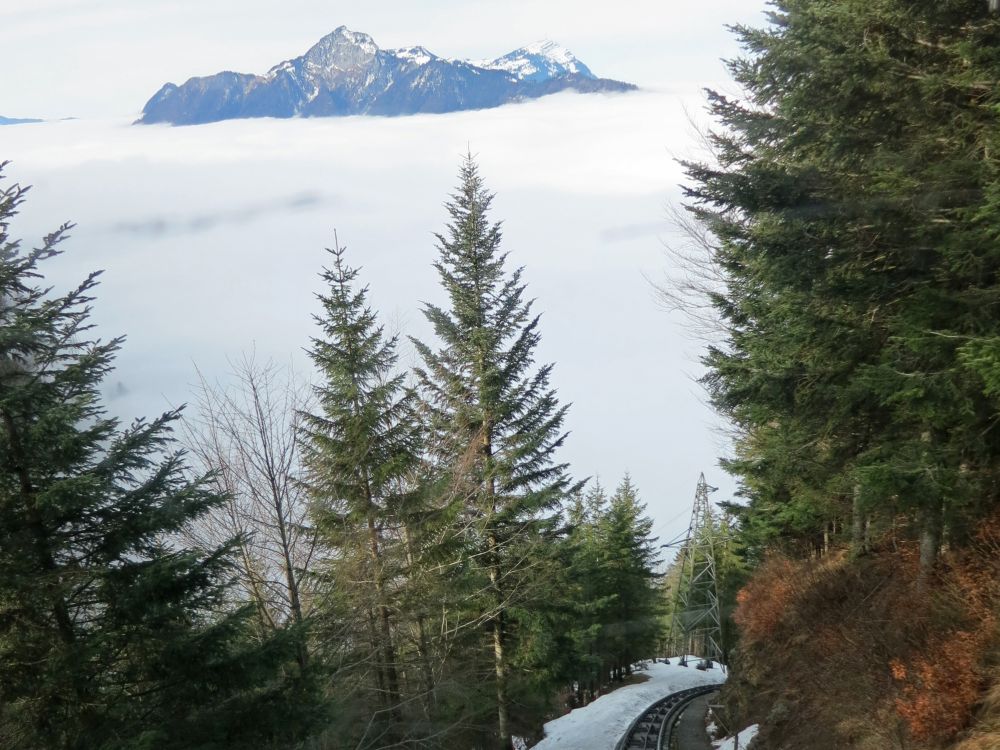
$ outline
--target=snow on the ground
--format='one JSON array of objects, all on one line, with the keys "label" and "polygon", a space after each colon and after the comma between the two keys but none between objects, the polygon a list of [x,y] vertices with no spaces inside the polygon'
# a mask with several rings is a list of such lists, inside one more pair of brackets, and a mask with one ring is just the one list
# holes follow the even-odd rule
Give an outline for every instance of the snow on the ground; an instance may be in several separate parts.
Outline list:
[{"label": "snow on the ground", "polygon": [[[741,750],[746,750],[752,740],[756,735],[758,731],[758,725],[754,724],[742,730],[734,737],[730,737],[712,743],[716,750],[736,750],[737,746]],[[737,745],[737,737],[739,741]]]},{"label": "snow on the ground", "polygon": [[719,666],[704,671],[696,669],[697,657],[690,657],[689,666],[681,668],[673,658],[670,664],[650,663],[648,668],[636,673],[646,675],[651,679],[640,683],[624,686],[602,696],[588,705],[545,724],[545,738],[535,746],[533,750],[612,750],[633,721],[651,704],[673,692],[701,685],[724,682],[725,674]]}]

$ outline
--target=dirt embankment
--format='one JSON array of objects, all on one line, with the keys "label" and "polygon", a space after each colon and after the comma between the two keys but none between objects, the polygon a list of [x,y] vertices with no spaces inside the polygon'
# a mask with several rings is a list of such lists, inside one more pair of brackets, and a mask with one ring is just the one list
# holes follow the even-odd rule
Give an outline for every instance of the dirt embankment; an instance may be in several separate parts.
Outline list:
[{"label": "dirt embankment", "polygon": [[729,711],[729,724],[759,723],[762,727],[754,748],[774,750],[1000,750],[1000,521],[986,525],[966,549],[944,552],[936,576],[921,585],[918,581],[916,545],[888,541],[871,554],[857,559],[841,551],[816,560],[800,561],[775,556],[761,567],[740,594],[736,616],[742,637],[722,699]]}]

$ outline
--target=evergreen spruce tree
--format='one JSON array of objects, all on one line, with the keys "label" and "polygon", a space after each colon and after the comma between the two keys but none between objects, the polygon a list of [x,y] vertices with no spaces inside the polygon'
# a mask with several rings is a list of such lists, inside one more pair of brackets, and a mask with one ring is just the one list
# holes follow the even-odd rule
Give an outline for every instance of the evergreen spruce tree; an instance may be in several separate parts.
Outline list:
[{"label": "evergreen spruce tree", "polygon": [[539,597],[530,569],[531,548],[543,542],[545,532],[552,528],[554,512],[573,487],[565,465],[554,460],[565,436],[561,429],[566,412],[549,384],[552,365],[534,367],[534,351],[539,340],[538,319],[525,295],[521,268],[506,270],[507,254],[501,250],[501,227],[488,219],[492,196],[485,188],[473,158],[468,156],[461,167],[459,187],[447,206],[450,218],[445,233],[437,235],[440,255],[435,265],[450,304],[447,309],[428,303],[424,312],[440,343],[439,349],[414,341],[424,365],[417,372],[432,417],[430,446],[440,470],[447,474],[452,497],[458,502],[470,574],[486,577],[472,600],[488,624],[493,655],[497,738],[500,747],[510,747],[512,730],[510,682],[512,651],[516,651],[514,612]]},{"label": "evergreen spruce tree", "polygon": [[367,301],[368,287],[356,288],[357,271],[346,265],[343,248],[332,249],[333,266],[322,274],[329,290],[320,297],[324,313],[315,317],[323,335],[313,338],[310,355],[323,379],[314,389],[319,411],[303,415],[304,457],[314,502],[313,514],[330,561],[328,589],[346,607],[342,612],[356,623],[346,634],[347,642],[367,644],[358,658],[363,667],[374,666],[375,706],[392,721],[383,730],[391,734],[401,731],[402,705],[393,609],[393,586],[402,565],[400,546],[386,535],[401,535],[408,474],[415,470],[419,440],[413,393],[404,388],[404,375],[396,372],[396,337],[387,337]]},{"label": "evergreen spruce tree", "polygon": [[563,577],[559,579],[560,603],[569,615],[560,623],[569,640],[561,657],[561,667],[568,676],[565,683],[575,691],[574,699],[581,705],[598,696],[605,685],[625,679],[635,662],[654,655],[662,634],[663,595],[655,569],[658,564],[658,549],[651,534],[652,525],[627,474],[609,500],[599,481],[594,481],[586,494],[577,493],[567,515],[570,530],[563,546]]},{"label": "evergreen spruce tree", "polygon": [[611,588],[604,563],[604,544],[601,525],[607,510],[608,499],[599,479],[595,477],[585,493],[577,493],[569,513],[570,533],[568,539],[568,559],[566,567],[572,586],[568,591],[577,603],[578,611],[572,627],[576,635],[578,656],[575,672],[572,676],[578,703],[583,704],[597,697],[609,677],[611,656],[606,647],[605,625],[611,622],[611,612],[617,595]]},{"label": "evergreen spruce tree", "polygon": [[615,597],[606,611],[605,638],[615,676],[618,680],[631,672],[631,665],[639,659],[654,655],[660,632],[659,614],[660,608],[655,569],[659,561],[655,540],[651,535],[653,521],[644,515],[645,508],[630,477],[627,473],[611,498],[606,513],[599,523],[604,547],[600,569],[608,585],[608,593]]},{"label": "evergreen spruce tree", "polygon": [[186,479],[181,453],[173,449],[170,433],[176,411],[123,428],[105,412],[99,391],[122,341],[90,339],[89,305],[98,274],[93,272],[78,287],[60,296],[40,286],[41,264],[58,254],[69,225],[48,236],[37,250],[24,251],[9,233],[9,224],[26,192],[16,185],[0,192],[0,746],[30,750],[79,749],[263,747],[286,730],[296,714],[283,700],[277,670],[295,651],[271,640],[264,649],[247,639],[246,611],[227,612],[226,587],[231,568],[226,547],[207,553],[180,547],[177,532],[221,500],[201,482]]}]

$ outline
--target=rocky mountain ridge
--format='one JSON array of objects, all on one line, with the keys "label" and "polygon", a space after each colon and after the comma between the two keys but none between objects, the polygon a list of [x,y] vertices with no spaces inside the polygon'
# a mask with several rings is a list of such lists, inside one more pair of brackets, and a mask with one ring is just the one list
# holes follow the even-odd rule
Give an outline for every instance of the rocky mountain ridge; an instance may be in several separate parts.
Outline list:
[{"label": "rocky mountain ridge", "polygon": [[570,89],[585,93],[635,90],[635,85],[597,77],[568,50],[551,41],[536,42],[491,60],[471,61],[443,58],[420,46],[382,50],[369,35],[340,27],[321,39],[303,55],[276,65],[262,76],[228,71],[191,79],[181,85],[165,84],[146,104],[137,123],[197,124],[229,119],[259,117],[282,118],[357,115],[401,115],[421,113],[439,113],[492,107]]}]

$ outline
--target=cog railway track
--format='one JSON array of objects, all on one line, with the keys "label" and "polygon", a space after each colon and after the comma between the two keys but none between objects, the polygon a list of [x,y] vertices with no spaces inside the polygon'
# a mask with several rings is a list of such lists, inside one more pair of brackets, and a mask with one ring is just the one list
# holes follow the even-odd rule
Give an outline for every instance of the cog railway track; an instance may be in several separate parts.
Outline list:
[{"label": "cog railway track", "polygon": [[614,750],[670,750],[671,734],[677,719],[691,701],[701,696],[717,691],[722,685],[715,684],[696,687],[676,692],[652,704],[637,718],[632,723],[616,746]]}]

